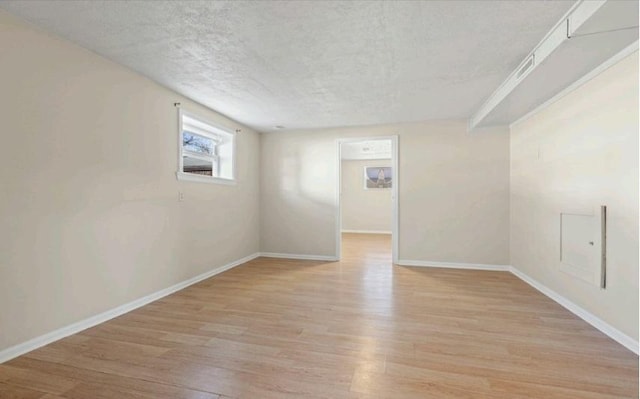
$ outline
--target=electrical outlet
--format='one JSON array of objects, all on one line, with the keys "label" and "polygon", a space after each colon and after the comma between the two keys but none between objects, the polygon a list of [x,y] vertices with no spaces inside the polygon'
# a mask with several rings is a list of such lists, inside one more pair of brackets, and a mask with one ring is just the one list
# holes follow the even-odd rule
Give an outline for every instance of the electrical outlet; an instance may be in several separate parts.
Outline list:
[{"label": "electrical outlet", "polygon": [[180,202],[184,201],[184,193],[181,191],[179,191],[178,194],[178,201]]}]

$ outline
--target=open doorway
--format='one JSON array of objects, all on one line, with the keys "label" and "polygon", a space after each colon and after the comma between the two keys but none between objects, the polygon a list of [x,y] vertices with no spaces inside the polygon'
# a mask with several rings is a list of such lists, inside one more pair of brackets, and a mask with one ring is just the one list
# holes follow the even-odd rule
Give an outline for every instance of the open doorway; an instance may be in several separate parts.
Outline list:
[{"label": "open doorway", "polygon": [[350,244],[359,238],[369,241],[390,242],[392,262],[397,263],[398,250],[398,141],[397,136],[384,136],[347,139],[338,139],[338,198],[336,234],[337,259],[342,258],[343,238],[348,239]]}]

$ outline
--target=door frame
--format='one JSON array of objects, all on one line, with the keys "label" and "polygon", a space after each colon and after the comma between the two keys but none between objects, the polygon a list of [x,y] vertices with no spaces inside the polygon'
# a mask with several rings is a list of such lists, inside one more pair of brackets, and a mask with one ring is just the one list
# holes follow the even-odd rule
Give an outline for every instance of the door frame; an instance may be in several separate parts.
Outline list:
[{"label": "door frame", "polygon": [[341,165],[342,159],[342,144],[365,141],[382,140],[391,140],[392,189],[391,187],[392,202],[392,262],[396,265],[398,261],[399,225],[399,177],[398,143],[399,139],[398,135],[392,135],[390,136],[370,136],[345,138],[337,139],[337,169],[336,206],[335,219],[336,259],[340,261],[341,255],[342,205],[342,169]]}]

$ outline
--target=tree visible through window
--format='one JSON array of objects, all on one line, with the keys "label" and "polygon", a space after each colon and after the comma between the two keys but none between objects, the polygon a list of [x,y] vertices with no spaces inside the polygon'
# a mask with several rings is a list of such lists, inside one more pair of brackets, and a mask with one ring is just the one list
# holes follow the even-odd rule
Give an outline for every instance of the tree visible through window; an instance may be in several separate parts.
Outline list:
[{"label": "tree visible through window", "polygon": [[234,155],[235,135],[229,130],[214,125],[192,115],[181,111],[180,148],[180,163],[179,178],[185,174],[229,180],[234,180]]}]

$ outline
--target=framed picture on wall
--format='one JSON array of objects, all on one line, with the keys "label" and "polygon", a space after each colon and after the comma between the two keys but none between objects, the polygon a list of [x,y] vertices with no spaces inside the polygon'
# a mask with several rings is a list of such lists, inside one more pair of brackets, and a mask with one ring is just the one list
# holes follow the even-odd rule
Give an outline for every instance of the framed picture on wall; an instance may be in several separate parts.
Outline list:
[{"label": "framed picture on wall", "polygon": [[392,168],[385,166],[369,166],[364,168],[364,189],[390,189],[392,186]]}]

